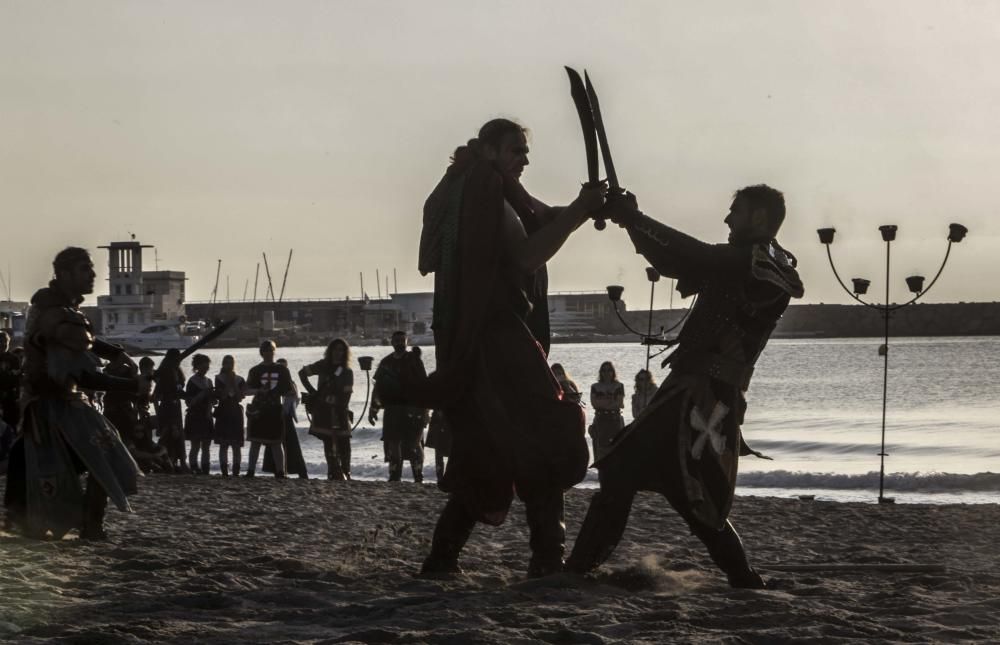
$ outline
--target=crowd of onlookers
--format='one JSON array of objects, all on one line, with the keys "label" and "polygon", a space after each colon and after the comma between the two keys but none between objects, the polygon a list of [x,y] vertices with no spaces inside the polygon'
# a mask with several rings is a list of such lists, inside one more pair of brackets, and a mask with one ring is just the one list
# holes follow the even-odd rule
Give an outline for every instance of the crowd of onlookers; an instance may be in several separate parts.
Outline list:
[{"label": "crowd of onlookers", "polygon": [[[618,379],[616,370],[612,362],[606,361],[599,367],[598,380],[591,385],[589,401],[593,411],[593,420],[588,432],[591,438],[595,460],[600,459],[606,452],[612,440],[625,427],[622,411],[625,405],[625,386]],[[652,373],[646,369],[640,369],[635,376],[634,392],[631,398],[632,417],[636,419],[651,401],[657,389]],[[564,392],[564,396],[568,399],[582,404],[582,393],[561,363],[554,363],[551,367]]]},{"label": "crowd of onlookers", "polygon": [[[322,358],[299,369],[297,384],[283,358],[275,359],[276,344],[266,340],[259,348],[261,360],[242,376],[232,355],[225,355],[214,375],[211,357],[199,353],[191,357],[191,375],[185,375],[179,350],[168,350],[158,363],[146,355],[136,362],[123,354],[103,367],[108,376],[145,377],[140,381],[150,385],[142,391],[85,392],[116,430],[143,472],[208,474],[212,468],[211,451],[215,445],[220,475],[254,477],[263,452],[261,469],[283,479],[291,474],[308,479],[307,466],[296,429],[301,402],[309,419],[309,433],[323,443],[328,479],[345,480],[351,477],[351,436],[358,423],[350,407],[354,383],[350,345],[341,338],[330,342]],[[384,402],[383,390],[398,382],[401,365],[410,360],[424,372],[419,347],[408,348],[405,333],[393,334],[393,352],[378,364],[368,420],[374,426],[382,412],[383,443],[390,480],[401,480],[403,462],[410,462],[414,481],[422,480],[424,445],[435,448],[437,475],[442,476],[451,442],[442,413]],[[9,350],[9,336],[0,331],[0,470],[15,438],[18,421],[23,350]],[[371,370],[371,358],[361,357],[362,370]],[[249,453],[244,463],[243,447],[249,442]]]},{"label": "crowd of onlookers", "polygon": [[[310,434],[323,443],[328,479],[345,480],[351,478],[351,438],[357,423],[350,405],[354,390],[353,363],[349,343],[339,338],[331,342],[320,359],[299,369],[297,384],[283,358],[275,359],[276,344],[266,340],[259,348],[261,360],[242,377],[232,355],[225,355],[213,376],[211,359],[203,353],[192,356],[190,377],[182,371],[179,350],[169,350],[158,364],[147,355],[136,363],[123,356],[105,366],[105,372],[114,376],[144,376],[151,385],[145,392],[89,393],[93,402],[116,429],[144,472],[209,474],[212,446],[216,447],[220,475],[254,477],[263,451],[262,471],[283,478],[291,474],[308,479],[307,467],[296,430],[300,402],[306,410]],[[409,462],[414,482],[422,482],[425,446],[435,449],[435,468],[439,478],[443,475],[452,440],[443,413],[404,405],[387,405],[384,401],[408,364],[425,373],[419,347],[408,347],[406,334],[398,331],[391,337],[393,352],[381,360],[376,371],[367,420],[374,426],[382,412],[384,454],[390,481],[401,481],[404,462]],[[600,365],[597,381],[591,385],[589,398],[593,420],[589,429],[595,460],[604,455],[611,440],[624,426],[625,389],[609,360]],[[9,336],[0,331],[0,465],[14,438],[17,424],[22,352],[19,348],[9,351]],[[658,389],[650,371],[642,369],[636,374],[631,403],[632,418],[638,417]],[[582,392],[560,363],[551,366],[566,399],[583,405]],[[361,357],[361,368],[372,369],[370,358]],[[250,442],[248,458],[243,462],[243,447]]]}]

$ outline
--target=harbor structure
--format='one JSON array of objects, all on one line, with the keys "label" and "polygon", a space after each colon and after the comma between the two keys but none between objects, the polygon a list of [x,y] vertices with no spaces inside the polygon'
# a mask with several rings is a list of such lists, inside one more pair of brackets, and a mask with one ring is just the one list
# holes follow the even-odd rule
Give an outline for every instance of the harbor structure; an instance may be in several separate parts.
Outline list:
[{"label": "harbor structure", "polygon": [[114,242],[100,248],[108,250],[108,294],[98,296],[97,305],[100,315],[100,332],[110,336],[138,333],[157,323],[167,325],[185,321],[185,273],[181,271],[145,271],[143,265],[143,249],[153,248],[136,240]]}]

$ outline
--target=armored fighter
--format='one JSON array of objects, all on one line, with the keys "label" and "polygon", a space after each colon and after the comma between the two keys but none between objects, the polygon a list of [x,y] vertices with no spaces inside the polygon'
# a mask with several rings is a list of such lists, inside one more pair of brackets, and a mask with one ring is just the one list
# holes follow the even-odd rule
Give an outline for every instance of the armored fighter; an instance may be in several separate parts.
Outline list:
[{"label": "armored fighter", "polygon": [[744,397],[756,362],[791,298],[804,295],[793,255],[782,248],[775,238],[786,214],[783,194],[767,185],[756,185],[737,190],[725,222],[730,230],[728,244],[705,243],[641,214],[632,195],[610,200],[601,213],[627,230],[635,247],[661,274],[678,279],[677,288],[684,296],[699,296],[668,360],[672,370],[648,406],[613,441],[607,455],[597,462],[602,489],[594,495],[566,568],[581,573],[597,567],[609,557],[622,536],[637,490],[661,492],[702,542],[733,587],[762,588],[765,583],[749,564],[743,545],[728,517],[732,504],[739,457],[751,453],[740,433],[746,406]]},{"label": "armored fighter", "polygon": [[[120,358],[123,350],[96,339],[90,322],[79,308],[85,294],[93,293],[95,273],[88,251],[71,246],[60,252],[53,262],[55,278],[33,296],[26,326],[23,415],[11,462],[5,494],[6,527],[40,539],[50,532],[56,540],[75,527],[87,539],[104,539],[103,520],[108,496],[121,511],[131,511],[127,496],[135,493],[139,470],[113,425],[94,408],[80,390],[125,391],[140,393],[149,384],[140,377],[120,378],[101,373],[97,357],[107,359]],[[80,473],[88,472],[86,490],[80,484]]]}]

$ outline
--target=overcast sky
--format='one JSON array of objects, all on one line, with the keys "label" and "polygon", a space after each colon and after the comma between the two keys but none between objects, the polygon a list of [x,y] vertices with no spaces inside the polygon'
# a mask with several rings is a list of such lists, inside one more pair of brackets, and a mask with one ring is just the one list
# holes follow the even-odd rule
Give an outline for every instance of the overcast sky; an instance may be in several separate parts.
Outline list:
[{"label": "overcast sky", "polygon": [[[899,243],[893,247],[894,298],[905,297],[905,274],[933,275],[944,253],[948,222],[960,221],[970,228],[929,301],[997,300],[997,181],[1000,175],[1000,2],[468,2],[303,2],[20,2],[0,0],[0,268],[21,300],[47,281],[54,252],[71,243],[91,248],[132,234],[157,248],[160,268],[187,272],[189,300],[208,299],[221,258],[220,296],[240,297],[264,251],[278,283],[290,248],[295,250],[285,297],[357,297],[361,271],[372,296],[376,273],[397,270],[399,291],[430,290],[433,282],[415,271],[422,205],[455,148],[493,116],[513,117],[530,128],[531,164],[522,178],[529,191],[548,203],[567,203],[586,177],[582,140],[562,65],[588,69],[597,87],[619,175],[648,214],[706,240],[723,241],[731,192],[742,185],[765,182],[785,191],[789,215],[779,239],[799,257],[808,302],[849,302],[833,279],[814,229],[836,225],[835,256],[844,276],[869,276],[880,293],[885,262],[877,225],[899,224]],[[574,235],[550,266],[552,290],[592,290],[620,282],[633,309],[646,306],[645,264],[616,226],[599,233],[589,225]],[[100,278],[106,277],[106,257],[99,251]],[[665,306],[668,290],[660,288],[656,304]]]}]

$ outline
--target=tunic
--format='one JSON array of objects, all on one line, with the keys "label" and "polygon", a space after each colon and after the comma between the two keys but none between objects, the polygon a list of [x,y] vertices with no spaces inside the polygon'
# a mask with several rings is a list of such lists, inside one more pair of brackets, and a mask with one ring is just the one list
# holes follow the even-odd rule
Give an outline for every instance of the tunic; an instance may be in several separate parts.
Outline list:
[{"label": "tunic", "polygon": [[349,415],[349,405],[354,383],[353,370],[344,366],[332,367],[328,361],[322,359],[307,366],[309,374],[318,376],[318,382],[315,394],[310,395],[307,411],[310,417],[310,425],[309,434],[320,438],[343,437],[351,437],[351,425]]},{"label": "tunic", "polygon": [[183,373],[178,369],[163,369],[156,372],[156,384],[153,395],[157,421],[158,433],[162,442],[169,446],[183,446],[184,439],[183,422],[181,403],[184,393],[184,386]]},{"label": "tunic", "polygon": [[595,461],[603,457],[615,436],[624,428],[624,421],[619,408],[624,399],[624,386],[619,382],[599,382],[593,384],[591,388],[591,402],[594,409],[594,418],[588,431],[593,443]]},{"label": "tunic", "polygon": [[215,409],[215,444],[220,445],[242,447],[244,443],[244,409],[241,403],[246,386],[245,380],[236,373],[228,374],[221,372],[215,376],[215,390],[218,397],[218,404]]},{"label": "tunic", "polygon": [[[422,435],[425,409],[415,406],[389,404],[384,406],[382,442],[413,442]],[[373,378],[375,382],[372,405],[372,410],[376,411],[382,407],[386,390],[399,385],[405,368],[419,375],[425,373],[422,361],[411,352],[407,352],[398,357],[395,352],[381,359]]]},{"label": "tunic", "polygon": [[672,369],[651,402],[614,442],[608,454],[595,465],[601,470],[603,488],[606,480],[637,490],[653,490],[665,494],[677,510],[690,521],[718,530],[725,525],[733,499],[739,456],[753,453],[742,439],[741,430],[746,404],[743,394],[749,384],[754,365],[791,298],[803,296],[802,284],[787,255],[773,244],[706,244],[642,215],[628,230],[635,247],[664,276],[678,278],[678,290],[686,296],[698,293],[698,299],[678,338],[678,347],[666,361]]},{"label": "tunic", "polygon": [[23,512],[28,535],[41,536],[50,531],[56,539],[82,524],[84,498],[78,473],[85,471],[98,482],[119,510],[131,511],[127,496],[135,493],[139,468],[122,442],[116,429],[97,411],[77,388],[107,391],[119,389],[135,390],[137,381],[108,376],[98,371],[95,353],[109,358],[118,351],[94,338],[91,323],[79,308],[81,300],[73,301],[53,283],[49,287],[38,291],[33,297],[26,325],[25,364],[25,404],[21,436],[15,446],[4,500],[9,511]]},{"label": "tunic", "polygon": [[195,374],[189,378],[185,391],[185,399],[187,403],[187,408],[185,418],[185,435],[187,440],[194,441],[210,441],[214,434],[213,411],[214,393],[213,382],[206,376]]},{"label": "tunic", "polygon": [[287,368],[277,363],[262,363],[251,368],[247,380],[248,389],[262,390],[255,395],[247,411],[248,422],[247,437],[251,442],[267,444],[278,444],[284,442],[285,426],[285,418],[283,412],[282,396],[292,393],[293,389],[290,373]]}]

